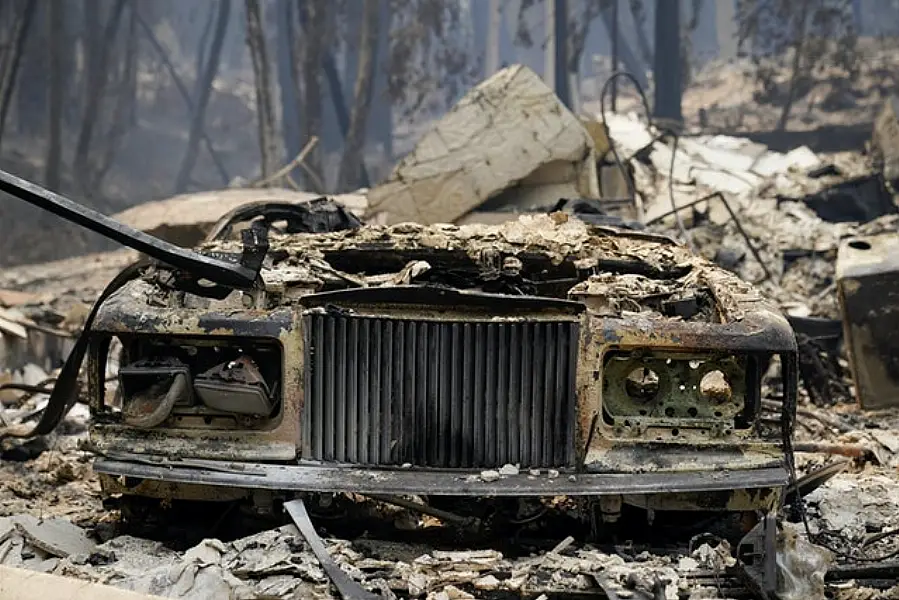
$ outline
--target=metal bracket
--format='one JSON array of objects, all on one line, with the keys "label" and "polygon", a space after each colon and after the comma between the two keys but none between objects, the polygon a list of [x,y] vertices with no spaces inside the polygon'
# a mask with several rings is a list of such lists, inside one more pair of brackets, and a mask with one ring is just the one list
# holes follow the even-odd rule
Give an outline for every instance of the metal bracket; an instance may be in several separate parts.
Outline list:
[{"label": "metal bracket", "polygon": [[776,558],[776,544],[777,524],[775,515],[769,513],[740,541],[737,547],[737,553],[738,567],[745,582],[757,595],[762,600],[772,600],[776,599],[777,581]]}]

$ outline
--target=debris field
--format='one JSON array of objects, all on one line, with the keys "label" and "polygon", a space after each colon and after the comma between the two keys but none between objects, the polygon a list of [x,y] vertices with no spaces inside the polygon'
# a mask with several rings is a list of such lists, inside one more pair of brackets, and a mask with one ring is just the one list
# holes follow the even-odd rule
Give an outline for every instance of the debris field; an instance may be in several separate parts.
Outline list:
[{"label": "debris field", "polygon": [[[784,154],[739,137],[665,134],[633,113],[575,118],[527,68],[513,66],[479,85],[375,188],[326,201],[288,190],[222,190],[228,201],[209,209],[213,191],[144,205],[119,218],[131,227],[246,269],[261,247],[255,287],[221,292],[159,261],[110,292],[95,314],[91,307],[112,279],[140,256],[133,248],[0,272],[0,565],[168,598],[693,598],[899,598],[899,398],[892,375],[895,241],[899,230],[888,144],[829,155],[801,147]],[[86,329],[94,341],[75,392],[78,398],[48,435],[18,436],[52,411],[53,386],[68,381],[63,365]],[[167,394],[128,391],[148,374],[168,383]],[[419,400],[430,385],[446,413],[422,412]],[[529,159],[481,170],[518,147]],[[296,500],[316,528],[311,535],[290,507]],[[382,384],[391,380],[395,404],[376,399]],[[302,367],[274,368],[273,351]],[[0,574],[0,597],[16,583]],[[179,377],[192,377],[193,393],[178,386]],[[412,374],[393,381],[393,364]],[[332,412],[335,397],[352,408]]]}]

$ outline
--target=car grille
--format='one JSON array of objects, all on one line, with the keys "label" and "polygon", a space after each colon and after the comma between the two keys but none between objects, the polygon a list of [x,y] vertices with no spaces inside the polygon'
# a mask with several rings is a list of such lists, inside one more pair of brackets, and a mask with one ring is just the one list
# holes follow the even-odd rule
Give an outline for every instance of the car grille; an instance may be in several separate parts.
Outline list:
[{"label": "car grille", "polygon": [[578,323],[570,321],[491,321],[469,322],[359,317],[331,313],[308,315],[306,323],[304,433],[304,458],[367,465],[406,465],[449,468],[494,467],[509,463],[529,467],[571,466],[574,457],[575,377]]}]

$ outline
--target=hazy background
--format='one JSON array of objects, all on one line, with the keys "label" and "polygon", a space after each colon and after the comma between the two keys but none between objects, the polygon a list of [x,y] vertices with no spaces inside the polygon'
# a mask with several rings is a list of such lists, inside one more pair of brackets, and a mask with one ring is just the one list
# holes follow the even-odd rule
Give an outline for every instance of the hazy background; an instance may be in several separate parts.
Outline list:
[{"label": "hazy background", "polygon": [[[662,25],[679,29],[681,55],[655,58],[655,0],[84,0],[3,0],[0,4],[0,166],[108,213],[171,194],[218,188],[271,173],[295,157],[313,135],[320,140],[294,178],[309,191],[333,192],[357,189],[381,180],[428,126],[474,84],[506,64],[524,63],[543,75],[555,54],[551,10],[568,10],[565,52],[572,110],[597,114],[599,90],[612,70],[611,33],[617,18],[621,67],[637,75],[652,101],[653,69],[669,70],[675,60],[681,72],[681,112],[688,129],[751,135],[780,147],[807,143],[820,150],[861,148],[876,109],[894,89],[899,59],[899,1],[888,0],[680,0],[680,22]],[[95,237],[10,197],[0,199],[0,265],[49,260],[109,246]],[[619,110],[638,107],[631,87],[620,86]]]}]

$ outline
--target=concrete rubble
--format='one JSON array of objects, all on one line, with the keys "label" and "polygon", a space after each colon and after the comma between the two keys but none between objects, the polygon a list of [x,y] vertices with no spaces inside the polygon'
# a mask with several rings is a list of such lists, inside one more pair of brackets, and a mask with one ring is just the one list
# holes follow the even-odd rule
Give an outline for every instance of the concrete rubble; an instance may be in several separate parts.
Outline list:
[{"label": "concrete rubble", "polygon": [[[570,537],[551,551],[522,557],[508,557],[496,550],[429,551],[417,555],[414,547],[373,540],[346,541],[326,538],[329,553],[351,577],[386,598],[407,597],[432,598],[478,598],[485,594],[507,593],[536,597],[538,593],[559,594],[611,590],[623,598],[655,593],[654,598],[715,598],[714,576],[721,576],[735,563],[726,540],[714,545],[703,543],[689,554],[661,556],[647,552],[608,554],[589,545],[576,544]],[[127,536],[113,537],[109,541],[58,557],[46,552],[18,530],[8,529],[0,552],[0,565],[74,577],[154,596],[199,600],[225,598],[332,598],[327,577],[292,524],[229,542],[209,538],[182,552],[172,551],[161,544]]]},{"label": "concrete rubble", "polygon": [[387,223],[416,222],[427,224],[454,222],[492,198],[494,207],[513,201],[519,207],[540,206],[550,198],[582,197],[595,198],[599,196],[594,141],[579,120],[563,105],[548,86],[529,68],[517,65],[502,70],[474,88],[436,123],[421,139],[413,151],[400,161],[386,181],[375,187],[368,194],[368,215],[376,220],[382,212]]}]

